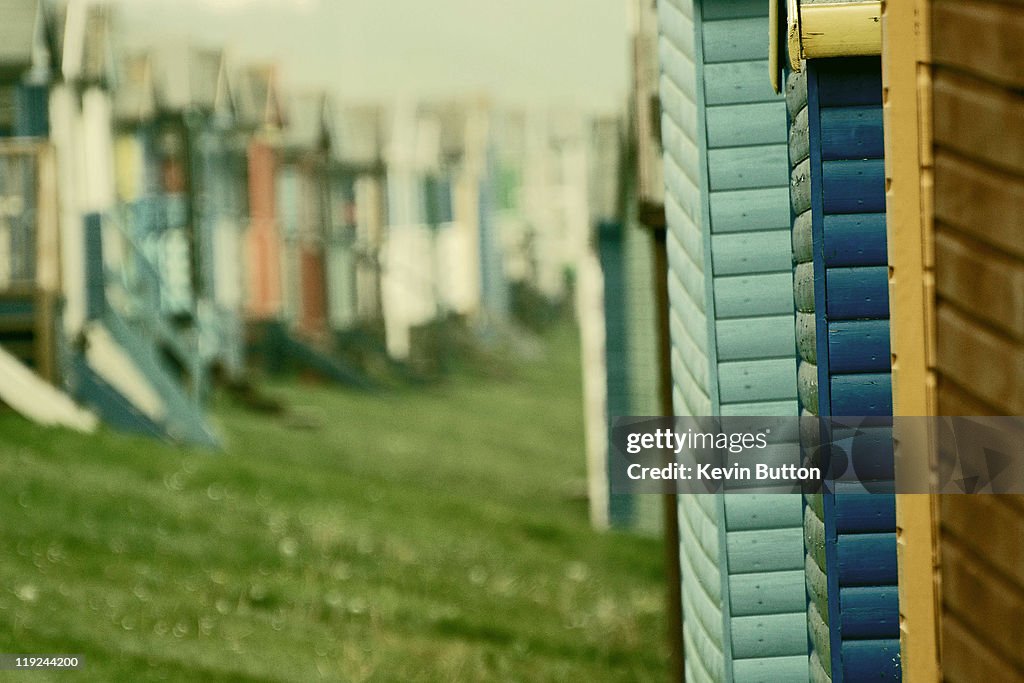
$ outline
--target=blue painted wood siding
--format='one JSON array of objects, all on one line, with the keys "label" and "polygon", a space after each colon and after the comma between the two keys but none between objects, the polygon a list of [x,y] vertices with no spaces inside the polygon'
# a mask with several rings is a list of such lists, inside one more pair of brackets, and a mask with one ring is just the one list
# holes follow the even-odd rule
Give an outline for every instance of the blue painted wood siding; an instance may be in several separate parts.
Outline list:
[{"label": "blue painted wood siding", "polygon": [[[675,405],[676,414],[797,415],[797,397],[789,206],[785,100],[772,91],[767,75],[767,6],[749,0],[658,3],[661,38],[663,133],[665,164]],[[799,497],[707,496],[680,498],[684,606],[688,672],[692,680],[774,681],[807,679],[807,649],[803,579],[801,504]]]},{"label": "blue painted wood siding", "polygon": [[[800,358],[801,400],[806,412],[842,416],[885,416],[892,412],[890,369],[880,63],[878,58],[842,58],[807,63],[806,106],[802,106],[801,78],[791,78],[788,86],[791,122],[790,147],[794,220],[793,237],[797,263],[794,278],[794,295],[798,309],[798,354]],[[808,497],[804,511],[807,589],[812,681],[900,680],[894,501],[892,496],[837,493]]]}]

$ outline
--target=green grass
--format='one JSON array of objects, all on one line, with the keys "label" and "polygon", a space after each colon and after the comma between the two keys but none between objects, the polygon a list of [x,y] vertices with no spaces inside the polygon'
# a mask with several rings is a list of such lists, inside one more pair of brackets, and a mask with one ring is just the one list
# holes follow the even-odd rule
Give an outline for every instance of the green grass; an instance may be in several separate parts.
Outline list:
[{"label": "green grass", "polygon": [[272,384],[268,390],[292,408],[288,416],[257,415],[219,397],[213,414],[229,445],[224,453],[192,452],[108,432],[89,437],[40,428],[6,412],[0,418],[0,653],[82,653],[87,670],[56,675],[32,674],[32,680],[180,681],[479,681],[656,680],[664,678],[661,551],[656,540],[590,530],[586,513],[578,359],[571,332],[563,330],[547,339],[544,359],[530,363],[495,358],[464,367],[440,385],[359,394],[299,383]]}]

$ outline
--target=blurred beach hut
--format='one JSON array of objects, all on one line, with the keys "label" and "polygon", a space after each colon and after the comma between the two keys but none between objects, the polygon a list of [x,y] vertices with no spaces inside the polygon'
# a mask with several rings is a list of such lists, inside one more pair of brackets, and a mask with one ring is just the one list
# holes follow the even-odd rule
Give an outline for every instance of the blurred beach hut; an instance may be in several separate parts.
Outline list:
[{"label": "blurred beach hut", "polygon": [[[784,99],[773,92],[765,71],[770,26],[768,5],[754,2],[672,0],[658,3],[661,69],[661,138],[663,143],[674,401],[676,415],[798,415],[791,263],[786,111]],[[716,681],[806,680],[808,664],[801,499],[797,496],[732,495],[681,495],[679,506],[687,678]]]},{"label": "blurred beach hut", "polygon": [[[623,120],[619,117],[604,117],[593,121],[590,190],[591,221],[594,226],[594,242],[601,267],[603,284],[604,358],[605,409],[600,422],[607,429],[616,417],[658,414],[658,378],[655,351],[655,312],[651,294],[654,283],[649,242],[637,226],[634,209],[633,152]],[[638,529],[650,533],[660,528],[661,502],[657,496],[611,494],[607,455],[591,468],[592,488],[600,486],[607,490],[594,501],[607,501],[607,508],[591,512],[602,526]]]},{"label": "blurred beach hut", "polygon": [[[1019,218],[1024,199],[1024,61],[1020,38],[1024,27],[1024,8],[1018,4],[971,1],[922,0],[887,4],[882,15],[883,82],[888,94],[884,105],[890,296],[892,305],[893,405],[896,416],[1021,415],[1024,410],[1024,237]],[[1018,495],[897,495],[900,629],[903,674],[910,681],[1024,680],[1020,614],[1024,611],[1024,508]],[[906,453],[897,441],[896,468],[901,481],[946,483],[921,453]]]},{"label": "blurred beach hut", "polygon": [[[330,191],[328,165],[331,145],[332,127],[327,97],[322,91],[294,95],[287,102],[286,124],[279,149],[277,176],[277,206],[284,244],[283,262],[284,318],[296,334],[322,347],[329,346],[328,278],[327,247],[329,229],[328,200]],[[332,262],[330,266],[340,271],[343,277],[350,278],[354,271],[352,262]]]},{"label": "blurred beach hut", "polygon": [[329,293],[328,297],[331,327],[344,338],[346,332],[359,328],[364,332],[376,329],[382,318],[380,271],[380,252],[383,241],[386,216],[386,191],[383,156],[383,109],[377,105],[349,105],[333,106],[333,143],[331,153],[330,176]]},{"label": "blurred beach hut", "polygon": [[441,301],[435,212],[429,211],[429,204],[437,204],[437,198],[430,196],[437,188],[436,179],[441,175],[441,121],[435,116],[412,103],[402,103],[393,110],[387,154],[388,215],[387,236],[383,253],[382,291],[387,350],[391,357],[404,361],[411,357],[413,328],[423,328],[438,319]]},{"label": "blurred beach hut", "polygon": [[[794,296],[798,310],[797,335],[801,408],[809,415],[885,417],[892,414],[892,400],[886,224],[879,3],[800,3],[779,3],[779,16],[784,16],[788,60],[771,48],[772,63],[787,65],[786,93],[790,124],[791,199],[793,212]],[[900,668],[894,496],[847,494],[840,491],[807,495],[804,514],[808,597],[808,626],[812,650],[810,662],[812,680],[899,680]],[[878,454],[891,466],[892,452]]]},{"label": "blurred beach hut", "polygon": [[52,74],[53,26],[38,2],[6,0],[0,4],[3,21],[0,25],[0,401],[39,423],[90,431],[95,425],[95,417],[80,408],[63,392],[65,376],[61,355],[62,346],[60,312],[61,285],[60,230],[58,210],[56,158],[49,139],[49,93]]},{"label": "blurred beach hut", "polygon": [[250,336],[259,336],[260,329],[269,324],[280,323],[283,317],[282,274],[283,244],[277,209],[277,148],[284,123],[284,109],[279,97],[276,70],[270,66],[248,66],[239,75],[237,92],[240,118],[250,133],[247,154],[249,227],[246,239],[247,269],[245,283],[246,313],[250,327]]},{"label": "blurred beach hut", "polygon": [[177,43],[153,52],[153,76],[158,96],[157,147],[166,224],[161,238],[165,244],[162,266],[170,290],[168,297],[172,312],[183,326],[193,331],[199,344],[195,385],[202,389],[214,367],[229,377],[239,377],[242,371],[243,341],[241,316],[243,272],[242,245],[247,209],[245,198],[245,175],[235,93],[223,51]]},{"label": "blurred beach hut", "polygon": [[168,329],[165,348],[150,321],[151,314],[136,288],[131,274],[152,266],[145,259],[117,215],[114,152],[114,106],[111,92],[119,79],[111,45],[112,19],[110,10],[98,4],[70,3],[53,13],[52,47],[57,69],[50,95],[51,138],[55,151],[59,188],[60,243],[63,304],[62,328],[66,381],[73,395],[111,425],[175,441],[214,445],[217,439],[205,421],[195,393],[183,385],[179,366],[169,362],[163,352],[171,347],[186,368],[194,348]]}]

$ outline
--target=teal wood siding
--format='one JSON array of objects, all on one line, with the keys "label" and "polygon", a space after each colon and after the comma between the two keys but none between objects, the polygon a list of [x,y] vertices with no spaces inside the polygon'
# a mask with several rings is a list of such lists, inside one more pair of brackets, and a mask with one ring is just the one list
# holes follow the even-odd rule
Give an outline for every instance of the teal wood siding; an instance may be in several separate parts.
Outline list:
[{"label": "teal wood siding", "polygon": [[[796,415],[798,407],[786,110],[785,99],[772,91],[767,72],[767,6],[746,0],[658,3],[661,38],[663,116],[675,399],[676,414]],[[795,496],[681,496],[680,511],[687,663],[692,680],[769,681],[807,680],[808,670],[801,499]]]},{"label": "teal wood siding", "polygon": [[[674,413],[681,415],[711,415],[711,384],[705,267],[705,240],[701,191],[703,171],[698,130],[698,74],[693,0],[663,0],[658,3],[659,27],[659,56],[661,67],[662,138],[664,147],[665,207],[668,227],[667,241]],[[717,500],[712,496],[680,496],[679,503],[680,551],[687,681],[701,683],[725,681],[719,518]]]},{"label": "teal wood siding", "polygon": [[[889,343],[881,73],[879,58],[843,58],[808,62],[805,81],[790,80],[792,187],[794,214],[794,247],[797,258],[793,290],[799,313],[813,315],[813,325],[802,315],[797,319],[801,398],[805,411],[826,416],[886,416],[892,413]],[[809,633],[812,645],[811,676],[816,681],[900,680],[894,497],[890,495],[828,492],[808,498],[804,511]],[[807,437],[812,446],[816,433]]]}]

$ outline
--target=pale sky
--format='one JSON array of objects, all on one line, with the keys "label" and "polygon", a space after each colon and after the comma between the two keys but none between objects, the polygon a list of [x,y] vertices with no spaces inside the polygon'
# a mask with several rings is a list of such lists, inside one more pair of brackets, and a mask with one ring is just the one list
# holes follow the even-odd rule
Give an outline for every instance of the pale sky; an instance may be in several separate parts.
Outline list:
[{"label": "pale sky", "polygon": [[487,93],[500,102],[576,105],[590,109],[618,110],[624,106],[629,63],[626,0],[116,0],[121,7],[119,40],[130,47],[188,35],[196,44],[228,47],[235,60],[275,61],[280,65],[284,87],[298,89],[322,86],[340,99],[367,100]]}]

